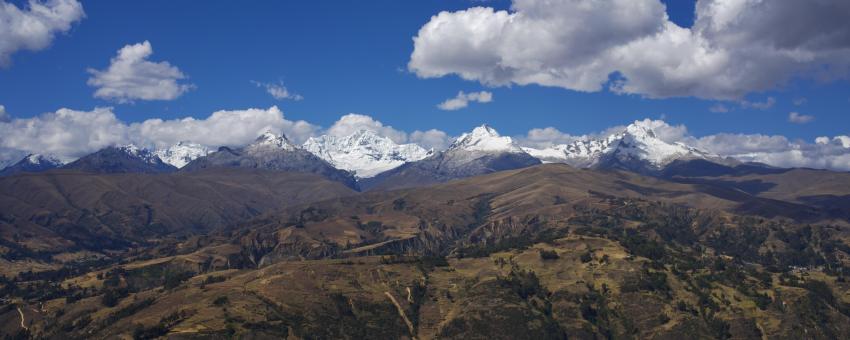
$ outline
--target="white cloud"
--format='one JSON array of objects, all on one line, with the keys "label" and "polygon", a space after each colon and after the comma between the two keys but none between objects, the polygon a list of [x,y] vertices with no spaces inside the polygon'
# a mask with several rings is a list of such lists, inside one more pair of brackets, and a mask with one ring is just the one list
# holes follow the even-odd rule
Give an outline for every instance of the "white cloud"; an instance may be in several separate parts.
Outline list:
[{"label": "white cloud", "polygon": [[153,119],[129,125],[132,132],[131,140],[144,145],[154,145],[158,147],[172,146],[180,141],[189,140],[193,142],[212,147],[223,146],[238,146],[245,145],[256,139],[259,135],[268,130],[278,133],[283,133],[293,142],[301,143],[318,131],[319,127],[302,120],[296,121],[287,120],[281,110],[276,105],[267,109],[223,110],[214,112],[208,117],[203,119],[187,118],[171,120]]},{"label": "white cloud", "polygon": [[369,116],[360,114],[351,113],[343,116],[327,129],[326,133],[335,136],[346,136],[360,130],[367,130],[372,131],[382,136],[387,137],[397,143],[406,143],[408,138],[407,133],[403,131],[394,129],[392,126],[386,126],[382,123]]},{"label": "white cloud", "polygon": [[718,113],[724,113],[729,112],[729,108],[725,105],[718,103],[709,108],[710,113],[711,112]]},{"label": "white cloud", "polygon": [[147,41],[138,44],[127,45],[120,49],[115,57],[111,59],[109,67],[105,70],[87,69],[92,76],[88,80],[87,84],[97,88],[94,97],[125,103],[137,100],[173,100],[195,87],[193,85],[179,82],[187,77],[178,68],[165,61],[159,62],[148,61],[148,57],[153,54],[152,45]]},{"label": "white cloud", "polygon": [[320,133],[336,136],[346,136],[351,134],[360,130],[367,130],[372,131],[381,136],[389,138],[394,142],[399,144],[410,143],[415,143],[427,149],[443,150],[450,145],[453,139],[444,132],[436,129],[432,129],[425,131],[416,130],[409,134],[404,131],[396,129],[377,120],[367,115],[351,113],[341,117],[330,127]]},{"label": "white cloud", "polygon": [[811,122],[815,117],[811,115],[799,114],[801,113],[795,112],[790,112],[788,117],[788,121],[792,123],[799,124],[803,124]]},{"label": "white cloud", "polygon": [[469,102],[488,103],[492,101],[493,97],[492,93],[485,91],[466,93],[460,90],[456,97],[448,99],[437,106],[440,109],[450,111],[466,108],[469,104]]},{"label": "white cloud", "polygon": [[642,121],[638,121],[638,123],[651,128],[658,138],[669,143],[680,141],[688,136],[688,131],[686,125],[672,125],[662,120],[645,119]]},{"label": "white cloud", "polygon": [[560,144],[565,144],[587,137],[585,136],[574,136],[563,132],[553,127],[548,127],[544,128],[537,128],[529,130],[525,136],[517,136],[515,138],[521,145],[540,149],[549,147]]},{"label": "white cloud", "polygon": [[443,150],[449,147],[453,140],[453,138],[449,136],[443,131],[434,129],[431,129],[426,131],[421,131],[417,130],[411,133],[409,139],[410,142],[415,143],[427,149]]},{"label": "white cloud", "polygon": [[27,8],[22,9],[11,3],[0,1],[0,67],[6,67],[11,65],[11,55],[20,50],[38,51],[48,47],[51,43],[55,34],[67,32],[72,24],[83,19],[85,15],[82,4],[75,0],[59,0],[41,1],[29,0]]},{"label": "white cloud", "polygon": [[497,11],[491,8],[477,7],[455,12],[442,12],[432,17],[414,37],[414,50],[407,65],[409,70],[424,78],[441,77],[452,74],[493,86],[538,84],[580,91],[599,91],[604,89],[654,98],[690,96],[710,99],[739,100],[750,93],[773,89],[796,77],[805,76],[828,80],[846,77],[850,68],[850,21],[846,20],[850,2],[843,0],[823,0],[812,2],[789,0],[766,1],[756,0],[701,0],[697,1],[695,22],[692,28],[679,27],[668,19],[664,6],[659,0],[563,1],[537,0],[514,0],[510,11]]},{"label": "white cloud", "polygon": [[[701,137],[686,136],[681,141],[719,155],[732,157],[744,161],[758,162],[780,167],[798,167],[819,168],[843,171],[850,171],[850,139],[846,136],[836,136],[831,140],[827,137],[817,137],[814,144],[799,140],[794,141],[780,135],[742,134],[728,134],[723,133]],[[848,144],[842,144],[845,139]]]},{"label": "white cloud", "polygon": [[301,95],[289,92],[289,90],[281,83],[276,84],[272,83],[265,83],[254,81],[251,82],[258,87],[264,88],[268,94],[270,94],[274,99],[280,100],[289,99],[295,101],[299,101],[303,99]]},{"label": "white cloud", "polygon": [[769,109],[775,105],[776,101],[774,97],[769,97],[763,102],[753,102],[744,100],[740,103],[743,108],[748,108],[760,110],[765,110]]},{"label": "white cloud", "polygon": [[794,99],[793,98],[793,103],[795,106],[799,106],[803,105],[807,103],[808,99],[804,97],[798,97]]},{"label": "white cloud", "polygon": [[[325,134],[340,136],[348,135],[362,129],[373,131],[398,143],[416,143],[426,148],[445,149],[452,140],[445,132],[434,129],[409,133],[384,124],[367,115],[349,114],[343,116],[327,130],[303,120],[288,120],[276,105],[267,109],[253,108],[241,110],[219,110],[204,118],[160,119],[155,118],[139,122],[127,123],[118,118],[111,107],[97,108],[90,111],[78,111],[64,108],[31,118],[0,120],[0,168],[17,161],[28,153],[50,154],[66,161],[70,161],[108,146],[121,145],[132,143],[143,147],[160,148],[168,147],[183,141],[198,143],[213,149],[222,146],[238,147],[249,144],[265,131],[284,134],[295,143],[301,144],[310,137]],[[6,113],[0,105],[0,116]]]},{"label": "white cloud", "polygon": [[0,123],[0,147],[32,153],[52,154],[66,159],[78,157],[110,145],[126,142],[128,134],[128,126],[117,119],[110,108],[97,108],[91,111],[79,111],[63,108],[55,112],[47,113],[29,119],[15,119],[5,123]]},{"label": "white cloud", "polygon": [[82,111],[63,109],[26,119],[16,119],[0,124],[0,157],[32,153],[53,154],[65,160],[70,160],[98,150],[107,146],[134,143],[138,145],[152,147],[165,147],[186,140],[212,147],[225,146],[240,146],[250,143],[262,133],[268,130],[278,133],[285,133],[292,141],[300,143],[317,132],[319,127],[303,121],[291,121],[286,119],[280,109],[274,106],[268,109],[224,110],[215,112],[203,119],[188,118],[171,120],[151,119],[141,122],[128,124],[118,119],[111,108],[97,108],[91,111]]}]

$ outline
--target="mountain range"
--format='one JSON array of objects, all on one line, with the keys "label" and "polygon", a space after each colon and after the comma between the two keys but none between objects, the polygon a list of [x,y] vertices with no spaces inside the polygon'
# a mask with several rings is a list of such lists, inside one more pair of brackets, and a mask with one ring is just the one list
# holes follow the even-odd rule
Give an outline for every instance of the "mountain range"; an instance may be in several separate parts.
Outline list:
[{"label": "mountain range", "polygon": [[371,130],[360,130],[350,135],[342,137],[327,135],[308,139],[302,147],[340,169],[349,171],[359,178],[369,178],[407,163],[420,160],[430,155],[434,151],[428,151],[416,144],[397,144],[387,137],[380,136]]},{"label": "mountain range", "polygon": [[170,147],[152,150],[129,145],[106,148],[65,165],[48,156],[31,155],[4,170],[0,175],[9,175],[22,172],[38,172],[58,168],[105,173],[127,172],[134,173],[164,173],[176,171],[195,171],[208,168],[237,167],[315,173],[360,190],[377,190],[420,186],[499,171],[522,168],[542,163],[562,163],[581,168],[626,170],[652,176],[663,177],[683,170],[682,166],[690,161],[703,160],[702,167],[735,167],[769,169],[766,165],[741,162],[732,158],[719,156],[679,142],[668,142],[660,138],[648,121],[636,121],[621,130],[606,136],[582,138],[569,143],[542,148],[524,147],[513,138],[501,135],[490,126],[483,125],[461,135],[445,151],[427,150],[415,144],[397,144],[391,139],[370,130],[360,130],[346,136],[326,135],[310,138],[302,145],[296,145],[284,136],[266,132],[249,145],[237,148],[221,147],[215,152],[200,144],[184,141]]},{"label": "mountain range", "polygon": [[568,144],[562,144],[543,149],[523,148],[530,154],[546,162],[565,163],[576,167],[589,168],[613,168],[629,170],[644,173],[656,173],[672,162],[679,160],[704,159],[723,164],[731,161],[721,157],[678,142],[671,143],[660,139],[647,121],[636,121],[626,127],[623,131],[599,138],[591,138],[578,140]]},{"label": "mountain range", "polygon": [[485,124],[467,133],[462,134],[447,150],[435,153],[423,159],[405,164],[368,179],[362,180],[361,189],[395,189],[425,185],[443,182],[455,179],[479,175],[505,170],[516,169],[540,164],[540,161],[527,153],[510,137],[501,136],[493,129]]}]

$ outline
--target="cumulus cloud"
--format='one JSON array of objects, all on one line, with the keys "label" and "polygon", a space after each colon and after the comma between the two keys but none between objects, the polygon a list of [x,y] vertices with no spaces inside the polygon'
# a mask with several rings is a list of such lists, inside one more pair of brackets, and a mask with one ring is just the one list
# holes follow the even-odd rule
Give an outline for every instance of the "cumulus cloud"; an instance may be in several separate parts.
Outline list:
[{"label": "cumulus cloud", "polygon": [[131,144],[151,148],[165,148],[183,141],[197,143],[213,149],[222,146],[240,147],[253,142],[258,136],[267,131],[285,135],[295,143],[301,144],[311,137],[323,134],[346,136],[361,130],[371,130],[398,143],[416,143],[426,148],[445,149],[453,139],[442,131],[434,129],[408,133],[389,126],[367,115],[349,114],[343,116],[327,129],[303,120],[289,120],[276,105],[266,109],[255,108],[217,111],[204,118],[158,119],[149,119],[139,122],[127,123],[118,118],[111,107],[101,107],[88,111],[73,110],[65,108],[28,118],[10,119],[0,104],[0,168],[18,161],[28,153],[37,153],[53,155],[65,161],[70,161],[109,146]]},{"label": "cumulus cloud", "polygon": [[339,136],[345,136],[350,135],[360,130],[367,130],[372,131],[382,136],[387,137],[397,143],[403,143],[407,142],[408,137],[406,132],[395,129],[391,126],[386,126],[381,122],[369,116],[360,114],[351,113],[343,116],[332,125],[326,132],[328,135]]},{"label": "cumulus cloud", "polygon": [[739,100],[749,93],[772,89],[795,77],[804,76],[828,80],[847,76],[850,65],[850,21],[846,20],[850,2],[842,0],[823,0],[812,2],[789,0],[764,1],[756,0],[698,0],[693,28],[681,27],[670,21],[660,0],[564,1],[534,0],[514,0],[509,11],[478,7],[452,12],[442,12],[432,17],[414,37],[414,48],[408,64],[409,70],[424,78],[441,77],[452,74],[493,86],[538,84],[588,92],[606,89],[620,93],[636,94],[652,98],[692,96],[709,99]]},{"label": "cumulus cloud", "polygon": [[57,33],[63,33],[69,31],[73,23],[82,20],[85,15],[82,4],[75,0],[57,0],[43,1],[29,0],[27,8],[22,9],[11,3],[0,1],[0,67],[8,67],[11,62],[11,55],[20,50],[38,51],[48,47]]},{"label": "cumulus cloud", "polygon": [[801,113],[795,112],[790,112],[788,117],[788,121],[792,123],[799,124],[803,124],[811,122],[815,117],[811,115],[799,114]]},{"label": "cumulus cloud", "polygon": [[73,159],[107,146],[126,142],[128,135],[128,126],[120,121],[113,113],[111,108],[96,108],[91,111],[78,111],[64,108],[55,112],[47,113],[29,119],[14,119],[8,122],[0,123],[0,147],[32,153],[52,154],[64,159]]},{"label": "cumulus cloud", "polygon": [[254,81],[251,82],[257,86],[257,87],[264,88],[269,95],[278,100],[283,100],[287,99],[295,101],[300,101],[304,97],[298,94],[292,93],[284,86],[282,82],[277,84],[271,83],[265,83]]},{"label": "cumulus cloud", "polygon": [[580,139],[588,137],[586,136],[574,136],[563,132],[553,127],[547,127],[545,128],[537,128],[529,130],[525,136],[516,136],[515,138],[521,145],[540,149],[549,147],[560,144],[567,144]]},{"label": "cumulus cloud", "polygon": [[105,70],[87,69],[92,76],[88,80],[87,84],[98,89],[94,93],[95,97],[122,103],[131,102],[135,100],[173,100],[195,87],[193,85],[180,82],[187,78],[181,70],[165,61],[159,62],[152,62],[147,59],[154,53],[149,40],[141,43],[125,46],[119,50],[116,56],[111,59],[109,67]]},{"label": "cumulus cloud", "polygon": [[411,133],[409,137],[409,141],[417,144],[427,149],[443,150],[449,147],[453,140],[453,138],[449,136],[443,131],[435,129],[431,129],[426,131],[421,131],[417,130]]},{"label": "cumulus cloud", "polygon": [[450,111],[466,108],[470,102],[487,103],[492,102],[493,96],[491,92],[484,91],[469,93],[465,93],[460,90],[456,97],[448,99],[445,101],[437,105],[438,109]]},{"label": "cumulus cloud", "polygon": [[203,119],[189,118],[171,120],[151,119],[130,125],[131,139],[135,142],[145,145],[152,145],[158,147],[166,147],[187,139],[193,142],[213,147],[220,146],[237,146],[249,144],[265,131],[285,134],[292,141],[301,143],[318,131],[319,127],[302,120],[296,121],[287,120],[281,110],[277,106],[266,109],[226,110],[216,111],[208,117]]},{"label": "cumulus cloud", "polygon": [[[782,135],[740,134],[721,133],[700,137],[696,137],[688,135],[682,137],[680,141],[686,144],[694,146],[718,155],[731,157],[742,161],[763,163],[779,167],[800,167],[817,168],[844,171],[850,170],[850,137],[844,136],[837,136],[831,139],[827,137],[818,137],[814,143],[798,140],[792,140]],[[847,143],[843,143],[846,139]]]},{"label": "cumulus cloud", "polygon": [[31,153],[51,154],[66,160],[71,160],[108,146],[132,143],[147,147],[166,147],[186,140],[212,147],[246,145],[266,131],[285,134],[292,140],[299,143],[318,132],[319,127],[303,121],[291,121],[286,119],[280,109],[274,106],[266,109],[225,110],[215,112],[203,119],[189,118],[169,120],[151,119],[135,123],[126,123],[117,118],[112,108],[96,108],[91,111],[82,111],[63,109],[26,119],[16,119],[0,124],[0,157],[18,157],[22,154]]},{"label": "cumulus cloud", "polygon": [[424,131],[416,130],[410,133],[396,129],[377,120],[367,115],[351,113],[341,117],[329,128],[319,133],[335,136],[347,136],[361,130],[366,130],[374,132],[379,135],[389,138],[394,142],[399,144],[410,143],[415,143],[427,149],[443,150],[450,145],[453,139],[443,131],[434,129]]}]

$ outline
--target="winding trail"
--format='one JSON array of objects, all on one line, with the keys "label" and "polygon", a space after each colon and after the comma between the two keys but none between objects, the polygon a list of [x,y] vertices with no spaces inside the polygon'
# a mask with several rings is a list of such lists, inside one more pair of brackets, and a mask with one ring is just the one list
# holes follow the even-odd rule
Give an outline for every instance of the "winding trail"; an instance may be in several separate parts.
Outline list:
[{"label": "winding trail", "polygon": [[25,318],[24,314],[19,306],[18,305],[17,310],[21,318],[21,322],[20,325],[24,330],[29,331],[28,327],[25,324]]},{"label": "winding trail", "polygon": [[413,340],[416,340],[415,331],[412,322],[408,319],[400,305],[394,297],[389,291],[384,291],[385,295],[390,299],[397,309],[399,314],[407,326],[409,330],[411,336]]}]

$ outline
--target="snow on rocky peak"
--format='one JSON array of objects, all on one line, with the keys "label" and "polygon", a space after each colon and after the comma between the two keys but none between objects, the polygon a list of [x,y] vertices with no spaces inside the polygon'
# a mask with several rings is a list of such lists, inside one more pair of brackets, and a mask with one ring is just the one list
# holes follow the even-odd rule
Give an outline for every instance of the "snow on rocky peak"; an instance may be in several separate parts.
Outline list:
[{"label": "snow on rocky peak", "polygon": [[278,135],[270,131],[266,131],[255,140],[255,142],[246,147],[246,151],[252,152],[256,152],[280,149],[287,151],[295,150],[297,146],[290,142],[284,134]]},{"label": "snow on rocky peak", "polygon": [[626,158],[631,157],[649,162],[653,166],[659,168],[664,166],[677,159],[715,158],[717,157],[706,152],[686,145],[680,142],[667,142],[658,137],[647,121],[637,121],[629,125],[624,132],[620,134],[620,141],[617,145],[617,158]]},{"label": "snow on rocky peak", "polygon": [[186,141],[182,141],[177,144],[164,149],[159,149],[154,152],[162,161],[178,168],[181,168],[193,160],[200,157],[205,156],[210,153],[209,149],[203,145]]},{"label": "snow on rocky peak", "polygon": [[48,155],[36,154],[30,154],[24,159],[29,163],[33,165],[42,166],[60,166],[65,163],[53,156]]},{"label": "snow on rocky peak", "polygon": [[510,137],[504,136],[500,136],[498,132],[488,125],[484,124],[472,130],[471,132],[463,134],[454,141],[447,151],[448,152],[459,150],[487,153],[499,153],[503,152],[516,153],[524,153],[525,151]]},{"label": "snow on rocky peak", "polygon": [[429,156],[430,152],[415,144],[397,144],[387,137],[381,136],[371,130],[360,130],[348,136],[339,136],[325,135],[308,139],[302,147],[336,167],[336,168],[349,171],[359,178],[370,178],[380,173],[397,167],[405,163],[419,160]]},{"label": "snow on rocky peak", "polygon": [[161,160],[155,153],[150,150],[146,148],[141,148],[133,144],[124,145],[118,146],[115,148],[131,156],[142,160],[147,163],[152,164],[158,164]]},{"label": "snow on rocky peak", "polygon": [[525,151],[545,162],[560,162],[579,167],[590,167],[598,165],[601,161],[644,162],[656,170],[677,159],[720,159],[720,157],[678,142],[667,142],[659,138],[648,121],[636,121],[620,132],[600,138],[591,138],[583,139],[567,144],[556,145],[545,149],[524,148]]}]

